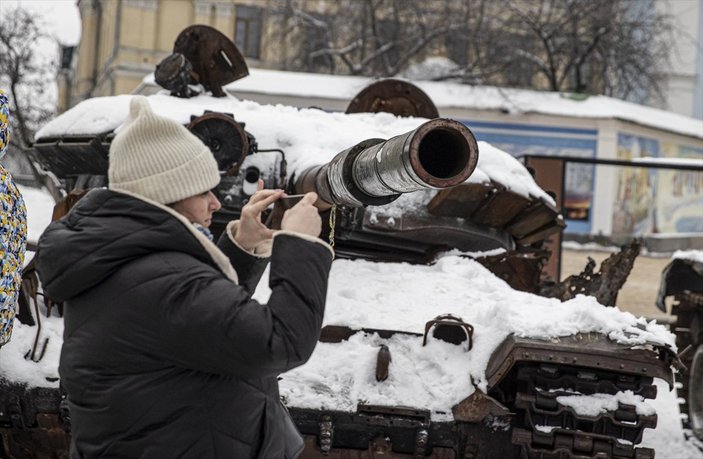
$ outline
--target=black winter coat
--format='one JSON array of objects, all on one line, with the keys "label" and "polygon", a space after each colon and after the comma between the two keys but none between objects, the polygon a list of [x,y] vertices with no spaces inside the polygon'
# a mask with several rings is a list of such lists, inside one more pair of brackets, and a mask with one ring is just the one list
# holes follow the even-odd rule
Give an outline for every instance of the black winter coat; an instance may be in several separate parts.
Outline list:
[{"label": "black winter coat", "polygon": [[285,233],[274,236],[270,275],[271,296],[267,305],[261,305],[249,297],[268,260],[257,259],[238,248],[225,234],[217,244],[240,276],[240,286],[225,276],[210,253],[191,225],[156,206],[126,194],[103,189],[90,192],[64,218],[50,225],[40,239],[36,265],[47,296],[65,303],[65,331],[59,371],[63,387],[67,390],[72,424],[72,458],[274,458],[294,456],[291,450],[300,439],[279,399],[277,375],[307,362],[319,337],[332,254],[328,246]]}]

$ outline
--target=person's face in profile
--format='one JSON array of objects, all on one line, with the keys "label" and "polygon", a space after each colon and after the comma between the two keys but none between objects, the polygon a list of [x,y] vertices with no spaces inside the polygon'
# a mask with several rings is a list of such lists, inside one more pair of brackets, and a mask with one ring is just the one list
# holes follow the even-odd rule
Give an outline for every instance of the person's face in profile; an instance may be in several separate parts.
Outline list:
[{"label": "person's face in profile", "polygon": [[172,208],[184,216],[190,221],[201,225],[207,229],[212,221],[212,214],[221,208],[221,204],[212,191],[207,192],[184,199],[171,205]]}]

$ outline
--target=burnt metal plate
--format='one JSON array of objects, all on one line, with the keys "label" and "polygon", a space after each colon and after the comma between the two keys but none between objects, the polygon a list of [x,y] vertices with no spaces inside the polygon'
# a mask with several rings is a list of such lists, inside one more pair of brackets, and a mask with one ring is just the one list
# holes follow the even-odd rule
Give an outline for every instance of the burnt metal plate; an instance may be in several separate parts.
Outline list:
[{"label": "burnt metal plate", "polygon": [[346,326],[332,325],[327,325],[322,328],[319,340],[320,342],[331,343],[337,343],[348,340],[353,335],[360,332],[368,334],[377,333],[382,339],[387,339],[396,334],[408,335],[413,336],[422,337],[422,333],[417,333],[393,330],[367,328],[355,329]]},{"label": "burnt metal plate", "polygon": [[696,292],[703,292],[703,263],[697,261],[685,259],[674,259],[666,266],[662,272],[659,290],[656,301],[656,304],[660,310],[666,312],[665,298],[671,295],[675,295],[685,291]]},{"label": "burnt metal plate", "polygon": [[543,240],[555,234],[561,233],[566,228],[566,224],[564,220],[557,218],[542,227],[527,235],[518,240],[517,243],[525,246],[530,245]]},{"label": "burnt metal plate", "polygon": [[541,199],[534,202],[516,217],[512,223],[506,228],[516,239],[522,239],[559,218],[559,211],[553,205]]},{"label": "burnt metal plate", "polygon": [[219,170],[231,175],[236,174],[239,166],[250,151],[250,142],[240,123],[236,122],[232,115],[218,112],[206,112],[198,117],[193,117],[187,127],[196,136],[210,149],[217,162]]},{"label": "burnt metal plate", "polygon": [[480,224],[497,227],[502,227],[509,223],[521,212],[528,207],[533,200],[509,190],[505,189],[500,189],[490,195],[472,215],[472,220]]},{"label": "burnt metal plate", "polygon": [[427,94],[415,85],[406,81],[395,79],[384,79],[373,83],[366,87],[353,98],[346,110],[346,114],[355,113],[373,113],[384,112],[393,114],[397,116],[433,118],[438,118],[439,114],[437,108]]},{"label": "burnt metal plate", "polygon": [[493,184],[465,183],[454,187],[438,191],[427,206],[429,213],[436,216],[455,217],[469,219],[478,208],[494,193],[498,192],[498,188]]},{"label": "burnt metal plate", "polygon": [[85,174],[94,175],[107,175],[109,147],[113,134],[102,134],[90,137],[75,137],[67,136],[59,138],[45,139],[40,139],[35,143],[32,155],[44,168],[50,171],[59,179]]},{"label": "burnt metal plate", "polygon": [[[203,25],[193,25],[182,30],[174,42],[173,52],[183,54],[192,64],[195,72],[202,76],[206,72],[217,71],[220,84],[226,84],[242,78],[249,75],[249,71],[242,54],[233,42],[226,36],[218,30],[212,27]],[[222,60],[224,65],[217,65]]]},{"label": "burnt metal plate", "polygon": [[540,287],[540,280],[542,269],[546,262],[549,254],[545,249],[532,252],[524,253],[513,251],[506,252],[496,255],[477,258],[475,260],[484,266],[497,276],[505,281],[513,288],[517,290],[533,293],[539,293]]},{"label": "burnt metal plate", "polygon": [[636,349],[631,346],[614,342],[604,335],[597,333],[581,333],[573,335],[556,338],[549,341],[511,336],[506,338],[491,356],[486,371],[486,375],[489,389],[496,386],[509,372],[514,365],[519,362],[546,363],[590,368],[610,371],[618,373],[663,378],[672,388],[673,382],[673,374],[671,366],[675,357],[672,351],[657,345],[654,350]]},{"label": "burnt metal plate", "polygon": [[367,208],[364,213],[362,230],[371,233],[376,232],[390,234],[399,239],[420,241],[435,245],[440,245],[466,251],[489,250],[497,248],[504,248],[511,251],[514,247],[514,242],[508,233],[498,228],[492,228],[476,224],[469,220],[457,220],[457,218],[433,216],[428,213],[420,212],[412,213],[408,212],[401,215],[385,215],[383,208]]}]

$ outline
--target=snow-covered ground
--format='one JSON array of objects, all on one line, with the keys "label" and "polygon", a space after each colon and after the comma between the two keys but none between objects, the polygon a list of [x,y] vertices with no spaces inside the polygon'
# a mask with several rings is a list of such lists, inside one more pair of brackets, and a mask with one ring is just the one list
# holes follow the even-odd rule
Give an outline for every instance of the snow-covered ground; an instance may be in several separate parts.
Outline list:
[{"label": "snow-covered ground", "polygon": [[[391,348],[392,360],[389,380],[378,384],[372,376],[379,342],[377,337],[358,334],[346,342],[337,344],[319,344],[309,364],[283,375],[281,393],[299,406],[320,406],[350,408],[361,398],[370,403],[379,402],[426,406],[430,399],[435,418],[442,418],[441,412],[470,393],[470,379],[480,387],[486,384],[482,372],[491,351],[509,331],[524,336],[555,336],[579,330],[601,331],[623,342],[641,342],[646,339],[671,343],[673,337],[660,326],[617,310],[598,305],[592,298],[582,297],[565,303],[515,291],[476,262],[458,257],[453,252],[432,266],[412,266],[399,263],[380,264],[363,261],[336,260],[332,270],[325,323],[344,324],[354,327],[369,326],[368,317],[375,317],[372,327],[419,331],[426,320],[442,312],[454,312],[475,325],[475,343],[469,360],[463,347],[432,340],[425,348],[417,340],[400,334],[384,342]],[[39,364],[24,359],[36,336],[36,328],[16,323],[12,341],[0,350],[0,373],[6,378],[38,386],[58,387],[57,367],[63,327],[60,317],[43,318],[41,340],[49,338],[45,356]],[[659,416],[657,428],[646,432],[642,445],[657,449],[657,458],[690,459],[703,457],[702,453],[682,436],[675,397],[663,381],[657,381],[658,396],[655,401],[636,400],[640,410],[655,408]],[[36,237],[48,223],[53,203],[47,192],[21,186],[29,211],[30,238]],[[257,299],[265,300],[269,293],[265,277],[256,292]],[[386,315],[378,308],[379,304],[393,306]],[[422,306],[424,312],[417,314],[418,308],[410,308],[412,304]],[[342,350],[346,359],[338,359]],[[600,400],[605,405],[611,400]]]}]

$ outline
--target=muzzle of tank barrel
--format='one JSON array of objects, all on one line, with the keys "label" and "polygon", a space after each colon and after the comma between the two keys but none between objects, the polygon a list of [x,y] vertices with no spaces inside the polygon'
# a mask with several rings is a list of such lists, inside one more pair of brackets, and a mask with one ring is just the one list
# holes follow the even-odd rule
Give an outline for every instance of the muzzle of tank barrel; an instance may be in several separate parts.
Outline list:
[{"label": "muzzle of tank barrel", "polygon": [[368,139],[336,155],[329,163],[307,169],[293,182],[295,193],[317,192],[319,199],[316,205],[323,210],[335,205],[351,207],[361,207],[367,205],[383,205],[391,202],[404,193],[426,189],[445,189],[462,183],[474,172],[478,159],[478,147],[475,137],[465,125],[453,120],[439,118],[428,121],[414,130],[387,140],[379,139]]}]

